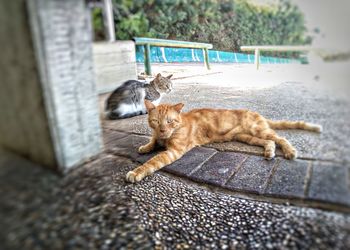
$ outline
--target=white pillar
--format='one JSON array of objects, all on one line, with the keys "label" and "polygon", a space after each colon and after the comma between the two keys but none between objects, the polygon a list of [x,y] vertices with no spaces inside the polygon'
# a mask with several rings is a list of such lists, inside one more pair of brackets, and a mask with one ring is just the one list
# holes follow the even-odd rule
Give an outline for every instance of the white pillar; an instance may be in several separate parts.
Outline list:
[{"label": "white pillar", "polygon": [[103,0],[103,17],[105,32],[107,40],[108,41],[112,42],[116,40],[115,35],[115,31],[114,18],[113,11],[112,0]]},{"label": "white pillar", "polygon": [[81,163],[100,152],[102,146],[98,107],[97,93],[94,80],[92,54],[92,39],[90,14],[85,0],[14,0],[0,2],[0,16],[7,22],[2,22],[5,28],[0,30],[0,41],[3,52],[0,58],[0,68],[5,68],[5,73],[1,72],[2,78],[0,96],[0,146],[22,155],[36,162],[63,172],[71,167]]}]

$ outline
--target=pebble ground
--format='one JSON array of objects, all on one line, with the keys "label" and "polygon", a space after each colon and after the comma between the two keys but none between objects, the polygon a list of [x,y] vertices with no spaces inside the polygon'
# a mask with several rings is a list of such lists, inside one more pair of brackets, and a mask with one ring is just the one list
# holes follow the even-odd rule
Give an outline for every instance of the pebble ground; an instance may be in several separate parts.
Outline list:
[{"label": "pebble ground", "polygon": [[64,177],[57,176],[46,170],[33,166],[26,166],[30,163],[20,160],[0,161],[0,195],[2,199],[0,206],[0,249],[7,249],[350,249],[350,215],[308,208],[259,202],[235,197],[231,195],[209,190],[162,173],[158,173],[137,184],[128,184],[123,180],[127,171],[137,165],[126,158],[102,154],[99,158],[70,172]]}]

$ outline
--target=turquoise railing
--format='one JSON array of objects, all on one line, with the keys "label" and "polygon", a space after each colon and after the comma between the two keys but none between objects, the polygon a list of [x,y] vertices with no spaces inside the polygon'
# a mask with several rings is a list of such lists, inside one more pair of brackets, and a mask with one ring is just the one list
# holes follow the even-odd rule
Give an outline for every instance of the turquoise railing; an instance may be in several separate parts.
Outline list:
[{"label": "turquoise railing", "polygon": [[[202,49],[178,48],[156,47],[152,46],[150,49],[150,58],[151,62],[165,63],[166,62],[170,63],[173,62],[204,62],[204,58]],[[255,59],[255,55],[246,53],[231,52],[212,50],[208,50],[209,62],[216,63],[254,63]],[[300,61],[296,59],[278,57],[266,56],[260,56],[260,64],[277,64],[296,63],[300,63]],[[136,46],[136,61],[139,63],[144,63],[144,46]]]}]

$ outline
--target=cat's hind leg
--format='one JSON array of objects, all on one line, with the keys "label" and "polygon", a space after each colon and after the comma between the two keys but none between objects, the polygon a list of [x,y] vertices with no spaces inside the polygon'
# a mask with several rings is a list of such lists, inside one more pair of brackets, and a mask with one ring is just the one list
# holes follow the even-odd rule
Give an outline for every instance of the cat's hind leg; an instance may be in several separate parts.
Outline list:
[{"label": "cat's hind leg", "polygon": [[117,109],[114,110],[106,112],[106,117],[111,120],[122,119],[129,118],[137,115],[139,114],[134,112],[132,113],[122,113]]},{"label": "cat's hind leg", "polygon": [[140,111],[135,111],[137,112],[129,113],[125,114],[119,117],[118,119],[122,119],[129,118],[136,116],[141,115]]},{"label": "cat's hind leg", "polygon": [[138,110],[138,115],[143,115],[147,114],[147,111],[145,110],[140,110],[139,112]]},{"label": "cat's hind leg", "polygon": [[286,159],[296,159],[297,157],[297,150],[292,146],[288,140],[283,137],[279,136],[274,130],[270,129],[266,129],[260,132],[259,132],[258,136],[263,139],[267,140],[271,140],[277,143],[281,148]]},{"label": "cat's hind leg", "polygon": [[250,145],[253,145],[260,146],[264,147],[264,157],[269,160],[274,158],[275,156],[275,142],[271,140],[269,140],[263,139],[246,134],[238,134],[234,136],[234,140],[246,143]]},{"label": "cat's hind leg", "polygon": [[110,120],[113,120],[120,119],[120,116],[118,112],[114,111],[109,111],[107,112],[106,113],[106,118]]}]

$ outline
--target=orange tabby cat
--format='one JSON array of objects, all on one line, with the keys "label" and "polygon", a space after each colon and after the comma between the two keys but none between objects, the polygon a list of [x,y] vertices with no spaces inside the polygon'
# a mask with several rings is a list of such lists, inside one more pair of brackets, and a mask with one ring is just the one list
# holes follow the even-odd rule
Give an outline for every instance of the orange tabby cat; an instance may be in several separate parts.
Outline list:
[{"label": "orange tabby cat", "polygon": [[265,118],[258,113],[247,110],[204,109],[195,109],[185,113],[181,113],[184,104],[180,103],[175,105],[161,104],[157,107],[147,100],[144,102],[148,112],[148,122],[153,131],[152,137],[149,143],[139,148],[139,153],[148,153],[154,149],[156,143],[165,147],[166,150],[160,153],[142,165],[127,173],[126,179],[131,182],[136,182],[180,158],[188,151],[194,147],[213,142],[221,142],[234,140],[264,147],[264,156],[268,159],[275,157],[275,143],[277,143],[281,148],[286,159],[295,159],[297,156],[297,151],[285,138],[278,136],[274,129],[302,129],[317,132],[321,132],[321,126],[308,123],[301,121],[294,122],[288,121],[272,121]]}]

